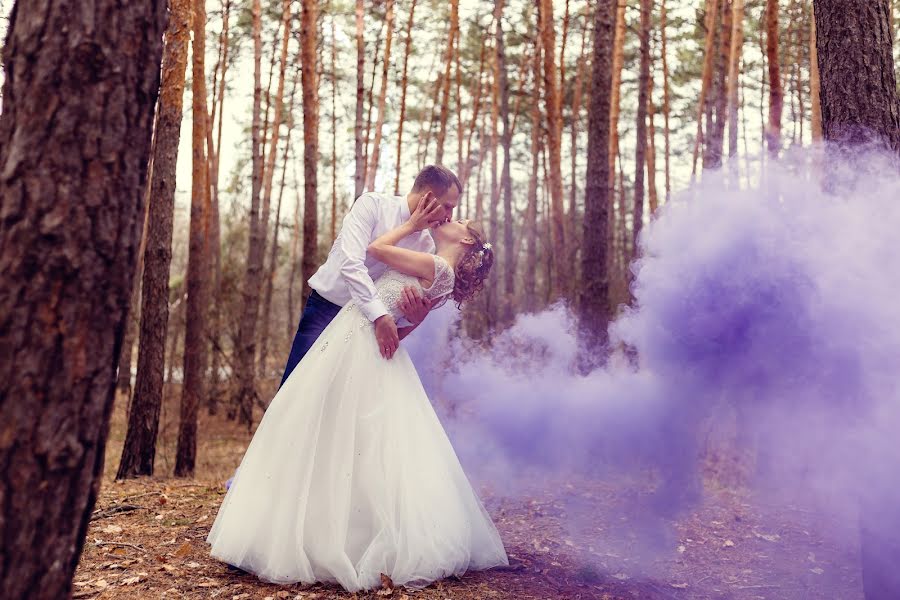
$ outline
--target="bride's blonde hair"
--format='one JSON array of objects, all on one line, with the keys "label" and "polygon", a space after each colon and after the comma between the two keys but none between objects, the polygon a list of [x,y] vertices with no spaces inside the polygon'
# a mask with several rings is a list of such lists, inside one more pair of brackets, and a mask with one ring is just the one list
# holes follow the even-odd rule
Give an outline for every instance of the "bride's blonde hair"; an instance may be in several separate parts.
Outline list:
[{"label": "bride's blonde hair", "polygon": [[472,299],[483,287],[493,265],[494,255],[491,244],[486,242],[484,234],[478,226],[470,222],[467,227],[470,236],[474,238],[475,242],[467,247],[463,255],[458,262],[455,269],[455,281],[452,298],[459,305]]}]

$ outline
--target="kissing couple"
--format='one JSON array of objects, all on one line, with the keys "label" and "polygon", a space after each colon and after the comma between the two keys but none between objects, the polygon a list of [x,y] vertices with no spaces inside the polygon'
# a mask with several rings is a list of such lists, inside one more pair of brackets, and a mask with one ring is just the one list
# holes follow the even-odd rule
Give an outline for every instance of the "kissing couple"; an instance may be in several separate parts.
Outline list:
[{"label": "kissing couple", "polygon": [[459,305],[472,299],[483,286],[495,259],[492,248],[474,222],[452,219],[463,189],[459,179],[448,169],[431,164],[420,171],[406,197],[369,192],[358,197],[348,214],[325,262],[308,282],[313,290],[305,306],[280,387],[263,416],[222,503],[207,538],[213,556],[271,583],[337,583],[350,592],[378,588],[385,581],[415,589],[445,577],[508,564],[508,559],[496,527],[469,482],[425,392],[410,357],[400,343],[434,309],[451,299]]}]

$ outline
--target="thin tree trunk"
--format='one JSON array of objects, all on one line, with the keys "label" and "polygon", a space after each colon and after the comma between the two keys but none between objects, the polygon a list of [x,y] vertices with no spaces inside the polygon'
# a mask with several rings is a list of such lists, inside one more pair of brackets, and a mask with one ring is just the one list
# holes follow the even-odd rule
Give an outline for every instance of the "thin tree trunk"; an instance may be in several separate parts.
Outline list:
[{"label": "thin tree trunk", "polygon": [[443,161],[444,142],[445,142],[449,108],[450,74],[451,70],[454,44],[457,40],[459,28],[459,0],[450,0],[450,30],[448,36],[448,42],[446,55],[446,65],[442,83],[438,136],[436,140],[436,155],[435,162],[440,165]]},{"label": "thin tree trunk", "polygon": [[594,167],[586,169],[584,226],[582,258],[582,297],[580,303],[580,343],[583,358],[580,362],[584,370],[602,360],[601,352],[607,338],[607,328],[610,318],[610,280],[608,267],[610,190],[612,173],[608,168],[609,160],[610,139],[613,127],[611,119],[611,100],[615,89],[611,82],[616,69],[609,49],[615,47],[614,21],[615,5],[612,0],[600,0],[595,6],[591,86],[588,120],[587,164]]},{"label": "thin tree trunk", "polygon": [[537,238],[537,194],[538,178],[542,148],[541,112],[539,108],[541,95],[541,58],[540,36],[535,35],[534,40],[533,73],[533,82],[531,116],[531,147],[532,165],[527,194],[527,207],[525,216],[524,233],[526,239],[526,251],[523,287],[525,302],[525,311],[530,312],[537,310],[536,292]]},{"label": "thin tree trunk", "polygon": [[781,146],[781,126],[783,103],[783,91],[780,72],[778,40],[779,26],[779,11],[778,0],[766,0],[766,52],[768,67],[769,91],[769,110],[766,134],[767,147],[770,155],[774,158],[778,157]]},{"label": "thin tree trunk", "polygon": [[540,0],[539,18],[541,23],[540,32],[543,48],[545,102],[547,118],[551,205],[551,235],[553,263],[553,279],[550,293],[554,297],[567,295],[567,287],[571,282],[571,268],[566,250],[565,227],[565,213],[563,201],[563,187],[561,169],[561,133],[562,127],[560,94],[556,71],[557,67],[555,57],[555,35],[553,25],[553,11],[552,0]]},{"label": "thin tree trunk", "polygon": [[669,75],[667,51],[667,17],[666,4],[667,0],[661,0],[661,6],[660,23],[661,45],[661,56],[663,72],[663,106],[664,128],[664,160],[665,182],[665,202],[669,200],[671,193],[670,158],[670,116],[671,112],[670,103],[670,92]]},{"label": "thin tree trunk", "polygon": [[649,216],[652,217],[655,213],[658,207],[658,194],[656,182],[656,151],[655,128],[655,114],[656,108],[653,101],[654,80],[652,70],[648,78],[647,125],[647,186],[649,207]]},{"label": "thin tree trunk", "polygon": [[274,103],[274,113],[268,154],[266,158],[266,166],[264,171],[263,192],[260,235],[263,252],[267,244],[269,221],[269,217],[274,179],[275,166],[280,138],[280,131],[284,115],[284,89],[286,69],[288,58],[288,43],[291,36],[291,0],[282,0],[282,20],[281,25],[283,33],[280,56],[278,80]]},{"label": "thin tree trunk", "polygon": [[387,86],[391,55],[393,32],[394,6],[393,0],[386,0],[386,25],[387,33],[382,68],[381,86],[378,101],[378,114],[375,129],[375,138],[371,158],[368,163],[366,189],[374,189],[376,175],[380,157],[380,149],[382,138],[382,130],[385,118],[385,113]]},{"label": "thin tree trunk", "polygon": [[[611,100],[608,160],[609,173],[615,173],[615,163],[619,147],[618,126],[620,114],[621,96],[621,81],[624,62],[624,43],[626,31],[625,12],[627,0],[615,0],[616,11],[615,16],[615,25],[612,58],[611,88],[612,92]],[[613,204],[615,189],[613,177],[613,183],[610,187],[610,196],[609,203]]]},{"label": "thin tree trunk", "polygon": [[[484,84],[483,79],[487,45],[487,37],[482,41],[480,53],[478,75],[476,79],[475,90],[473,94],[473,101],[472,116],[468,131],[466,150],[466,159],[459,173],[457,173],[465,191],[468,205],[469,191],[466,185],[472,169],[472,138],[478,126],[478,120],[482,104],[482,100]],[[481,146],[477,163],[480,164],[484,154],[482,144]]]},{"label": "thin tree trunk", "polygon": [[365,5],[364,0],[356,0],[355,18],[357,51],[357,82],[355,123],[354,128],[355,152],[354,200],[360,196],[364,189],[366,164],[364,156],[363,135],[363,123],[365,96],[365,58],[364,23]]},{"label": "thin tree trunk", "polygon": [[95,0],[86,11],[72,3],[16,4],[11,11],[3,51],[3,110],[0,121],[0,269],[0,458],[0,497],[2,501],[0,598],[71,598],[72,581],[101,482],[119,358],[130,301],[145,199],[146,175],[160,75],[166,3],[161,0],[129,3]]},{"label": "thin tree trunk", "polygon": [[205,0],[193,0],[192,53],[192,184],[189,257],[186,281],[188,293],[186,312],[187,317],[185,337],[184,370],[175,472],[178,477],[193,477],[196,460],[197,426],[198,407],[206,396],[206,383],[209,348],[207,336],[207,311],[209,292],[209,259],[210,200],[207,176],[208,164],[205,151],[208,119],[205,78],[205,29],[206,21]]},{"label": "thin tree trunk", "polygon": [[[568,246],[569,260],[573,267],[573,272],[577,267],[577,252],[580,245],[578,241],[580,235],[577,229],[577,217],[578,171],[577,166],[579,125],[581,117],[585,67],[588,62],[588,58],[585,54],[589,28],[586,22],[582,31],[581,41],[573,94],[571,122],[570,155],[570,190],[568,224],[569,231],[566,238],[570,241]],[[573,281],[573,291],[577,284]]]},{"label": "thin tree trunk", "polygon": [[414,21],[414,17],[417,0],[412,0],[409,17],[407,25],[402,77],[401,82],[401,94],[400,111],[398,124],[397,147],[397,158],[394,191],[395,196],[400,194],[400,177],[402,161],[403,139],[403,132],[406,115],[406,102],[408,79],[408,65],[412,41],[412,33]]},{"label": "thin tree trunk", "polygon": [[502,126],[501,142],[504,150],[504,157],[501,176],[501,184],[503,195],[504,214],[503,253],[505,257],[503,261],[504,301],[505,313],[502,317],[504,321],[512,320],[511,304],[515,291],[515,262],[513,254],[513,229],[511,166],[511,135],[509,117],[509,86],[508,82],[503,28],[502,24],[504,0],[497,0],[495,4],[495,56],[498,79],[499,104],[499,115]]},{"label": "thin tree trunk", "polygon": [[636,134],[634,197],[632,238],[631,243],[636,256],[638,252],[638,240],[643,224],[644,194],[644,180],[646,159],[647,137],[647,108],[648,102],[650,58],[650,35],[652,4],[652,0],[641,0],[640,9],[640,53]]},{"label": "thin tree trunk", "polygon": [[[367,103],[368,105],[366,113],[365,131],[363,139],[363,157],[365,168],[364,184],[368,177],[368,170],[370,151],[370,145],[372,125],[372,116],[374,105],[374,91],[377,72],[378,61],[373,59],[371,74],[370,83],[367,93]],[[376,38],[374,46],[374,53],[376,53],[380,45],[381,36],[384,26],[382,22],[382,27],[379,31]]]},{"label": "thin tree trunk", "polygon": [[252,408],[257,396],[255,378],[256,331],[262,270],[263,248],[261,244],[261,221],[260,208],[262,159],[260,139],[261,98],[262,94],[261,81],[261,0],[252,0],[252,32],[254,47],[254,88],[251,130],[251,154],[252,160],[251,201],[250,206],[248,252],[242,290],[241,314],[238,325],[238,335],[235,346],[235,367],[236,391],[232,408],[239,410],[240,421],[249,428],[252,423]]},{"label": "thin tree trunk", "polygon": [[331,179],[332,185],[330,218],[331,216],[330,231],[330,239],[332,244],[336,238],[337,211],[338,207],[337,178],[337,166],[338,160],[336,140],[337,142],[337,127],[336,104],[337,91],[336,54],[336,33],[335,16],[333,13],[330,18],[331,34],[331,82],[332,86],[331,95],[331,105],[332,169]]},{"label": "thin tree trunk", "polygon": [[[273,235],[268,266],[265,270],[265,288],[261,314],[260,353],[258,371],[261,377],[265,377],[269,343],[269,329],[271,314],[271,309],[274,281],[277,269],[278,237],[280,226],[281,207],[286,183],[286,174],[293,128],[289,124],[282,159],[282,173],[277,204]],[[298,77],[295,72],[288,108],[287,115],[292,115]]]},{"label": "thin tree trunk", "polygon": [[818,60],[817,56],[816,29],[816,21],[814,11],[814,4],[810,8],[812,14],[810,20],[810,42],[809,46],[810,64],[810,86],[811,96],[810,100],[811,104],[811,134],[813,142],[821,141],[823,137],[822,122],[822,113],[820,95],[820,80]]},{"label": "thin tree trunk", "polygon": [[[225,0],[223,8],[223,27],[220,39],[221,47],[221,75],[219,81],[219,91],[211,115],[208,139],[209,159],[211,163],[210,174],[211,202],[212,213],[210,241],[213,265],[213,287],[210,320],[210,330],[209,335],[213,349],[211,364],[209,392],[207,396],[207,406],[210,414],[217,414],[219,398],[223,395],[220,384],[221,358],[221,316],[222,276],[219,186],[219,169],[223,122],[226,78],[228,63],[229,20],[231,1]],[[212,129],[215,125],[216,109],[218,109],[218,120],[215,146],[212,145]]]},{"label": "thin tree trunk", "polygon": [[319,110],[318,101],[318,83],[316,75],[317,19],[317,0],[303,0],[301,18],[301,47],[304,150],[304,218],[302,272],[305,299],[311,290],[307,281],[314,273],[318,265],[317,197],[318,129]]},{"label": "thin tree trunk", "polygon": [[728,89],[727,99],[728,103],[729,145],[728,154],[733,181],[737,181],[738,173],[737,152],[738,148],[738,115],[739,111],[738,82],[742,54],[743,36],[744,0],[732,0],[732,25],[730,55],[729,60]]},{"label": "thin tree trunk", "polygon": [[170,13],[166,33],[156,131],[153,147],[153,170],[151,175],[141,305],[140,342],[134,395],[129,413],[126,436],[116,479],[122,479],[153,474],[159,416],[162,400],[166,336],[169,314],[169,281],[172,244],[176,167],[181,126],[186,67],[192,17],[191,0],[170,0]]},{"label": "thin tree trunk", "polygon": [[713,49],[717,16],[719,9],[719,0],[706,0],[706,12],[705,23],[706,35],[704,47],[704,63],[697,112],[697,128],[692,161],[692,180],[696,175],[697,162],[701,148],[706,141],[702,125],[704,112],[707,104],[707,96],[712,81],[713,67],[715,55]]}]

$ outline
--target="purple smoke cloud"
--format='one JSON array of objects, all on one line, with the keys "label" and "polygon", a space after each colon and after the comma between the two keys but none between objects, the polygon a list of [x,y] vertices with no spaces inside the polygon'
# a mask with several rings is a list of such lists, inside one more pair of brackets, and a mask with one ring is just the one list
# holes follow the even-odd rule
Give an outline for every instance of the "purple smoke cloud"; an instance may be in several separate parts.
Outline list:
[{"label": "purple smoke cloud", "polygon": [[[900,498],[900,301],[900,253],[896,240],[900,225],[900,178],[894,160],[874,154],[825,170],[820,152],[805,152],[768,166],[759,184],[745,191],[732,188],[726,174],[704,173],[704,181],[670,201],[642,233],[640,258],[633,264],[635,304],[610,325],[611,348],[631,347],[637,364],[615,351],[607,365],[583,376],[572,368],[577,346],[570,314],[561,304],[536,315],[524,315],[483,349],[433,333],[451,322],[447,308],[429,318],[418,335],[413,356],[438,407],[453,406],[452,414],[441,412],[459,454],[469,469],[505,479],[513,491],[516,468],[566,469],[594,476],[652,466],[661,478],[652,510],[670,516],[691,505],[699,495],[698,432],[702,422],[720,405],[735,408],[744,436],[759,454],[758,485],[776,489],[852,519],[862,506],[878,510],[886,498]],[[822,191],[824,181],[838,194]]]}]

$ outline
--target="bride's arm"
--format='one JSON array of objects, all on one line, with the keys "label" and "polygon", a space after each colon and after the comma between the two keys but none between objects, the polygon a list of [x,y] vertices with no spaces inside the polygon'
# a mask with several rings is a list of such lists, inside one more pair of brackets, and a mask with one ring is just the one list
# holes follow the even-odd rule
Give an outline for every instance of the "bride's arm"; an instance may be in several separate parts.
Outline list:
[{"label": "bride's arm", "polygon": [[425,229],[434,218],[443,208],[435,201],[426,202],[424,198],[408,220],[401,225],[387,232],[373,241],[368,247],[368,254],[392,268],[407,274],[429,281],[434,278],[435,267],[433,254],[402,248],[395,245],[402,239],[418,231]]}]

